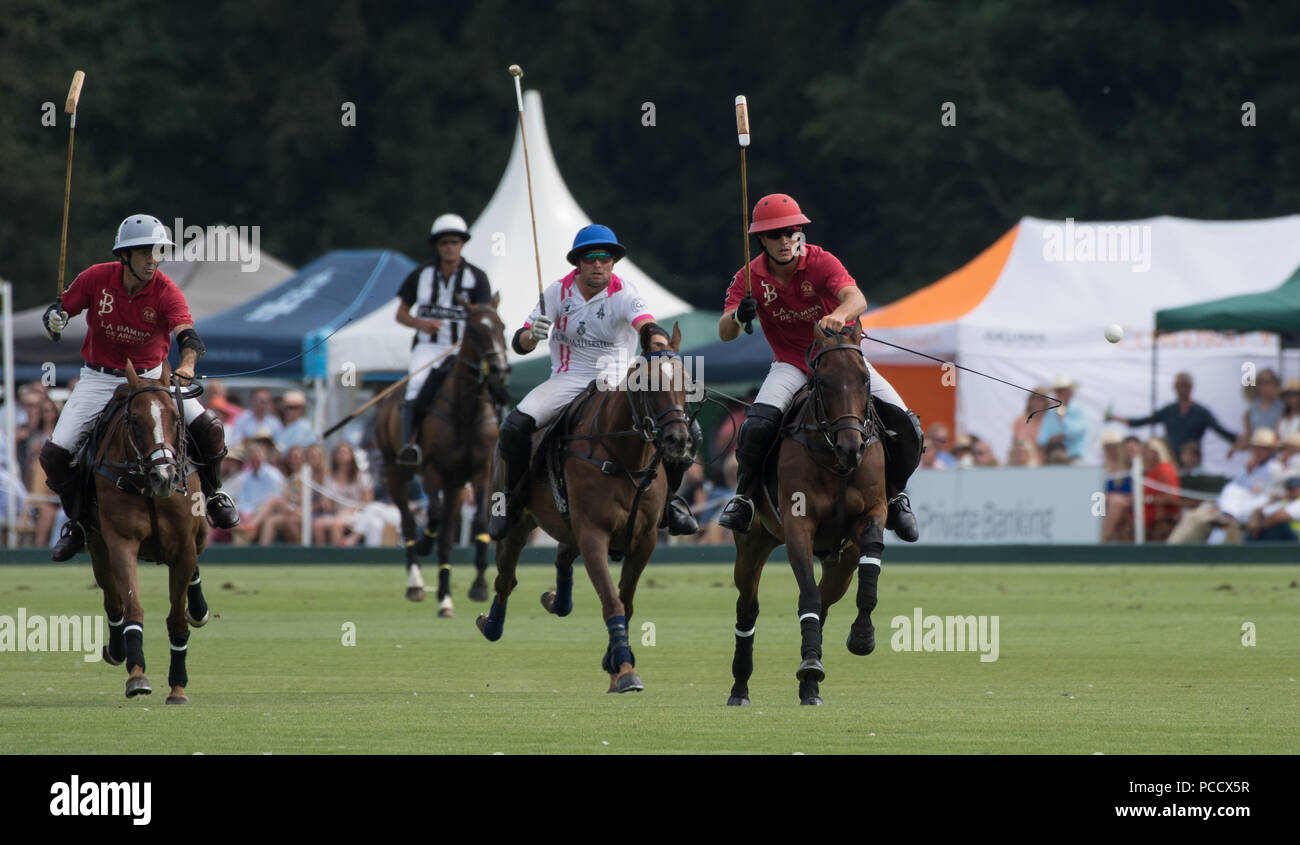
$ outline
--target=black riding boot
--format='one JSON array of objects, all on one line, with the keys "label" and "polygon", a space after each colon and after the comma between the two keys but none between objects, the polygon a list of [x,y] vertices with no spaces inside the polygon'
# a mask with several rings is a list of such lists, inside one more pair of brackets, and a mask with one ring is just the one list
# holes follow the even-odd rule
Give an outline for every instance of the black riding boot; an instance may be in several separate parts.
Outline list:
[{"label": "black riding boot", "polygon": [[736,453],[738,465],[737,493],[726,505],[717,523],[721,526],[741,533],[749,532],[755,513],[755,505],[747,494],[761,479],[762,464],[779,434],[783,411],[775,406],[756,403],[749,408],[737,439]]},{"label": "black riding boot", "polygon": [[669,493],[665,506],[664,514],[659,527],[667,527],[671,535],[682,536],[694,535],[700,531],[699,523],[692,514],[689,503],[676,492],[690,463],[679,464],[664,462],[668,483]]},{"label": "black riding boot", "polygon": [[422,461],[422,456],[419,444],[413,441],[413,437],[418,428],[422,413],[416,406],[414,402],[403,403],[402,409],[401,428],[401,439],[402,447],[396,455],[396,464],[402,467],[412,469],[418,468]]},{"label": "black riding boot", "polygon": [[907,542],[916,542],[919,537],[919,528],[908,497],[903,491],[909,478],[919,465],[924,448],[924,437],[918,415],[881,401],[876,401],[876,408],[886,426],[887,486],[890,496],[886,528],[893,531],[901,539]]},{"label": "black riding boot", "polygon": [[64,526],[59,539],[52,549],[51,559],[56,562],[67,561],[85,548],[85,527],[81,524],[79,511],[81,497],[77,488],[77,480],[71,469],[72,454],[52,441],[46,441],[39,454],[39,461],[45,473],[48,486],[58,495],[69,520]]},{"label": "black riding boot", "polygon": [[490,516],[488,530],[490,538],[497,541],[502,540],[519,517],[526,491],[515,492],[526,473],[531,453],[531,439],[536,423],[532,417],[515,409],[501,425],[493,467],[493,476],[489,498]]},{"label": "black riding boot", "polygon": [[227,452],[224,439],[224,428],[218,415],[207,409],[188,425],[188,430],[199,450],[199,461],[197,469],[206,503],[207,514],[212,524],[218,528],[229,530],[238,526],[240,522],[238,511],[232,498],[221,490],[221,463]]}]

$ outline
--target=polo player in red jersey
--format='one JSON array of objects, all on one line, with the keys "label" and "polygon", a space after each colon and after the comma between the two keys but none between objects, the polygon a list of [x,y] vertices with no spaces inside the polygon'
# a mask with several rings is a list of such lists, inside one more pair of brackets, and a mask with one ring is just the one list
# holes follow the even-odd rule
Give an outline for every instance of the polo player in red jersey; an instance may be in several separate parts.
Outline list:
[{"label": "polo player in red jersey", "polygon": [[[76,508],[78,479],[69,465],[90,432],[93,422],[109,402],[118,386],[126,383],[125,369],[128,358],[140,376],[158,380],[174,334],[182,356],[174,374],[193,380],[196,362],[206,349],[195,330],[185,297],[173,281],[158,269],[160,246],[175,246],[158,218],[136,213],[120,224],[112,250],[118,261],[96,264],[80,273],[57,302],[44,311],[44,327],[56,341],[71,317],[85,311],[88,328],[81,352],[85,362],[75,387],[63,408],[51,438],[43,445],[39,458],[50,486],[60,497],[69,520],[52,551],[53,561],[66,561],[85,547],[86,529]],[[224,431],[220,418],[192,398],[183,401],[186,426],[200,451],[198,469],[210,519],[216,527],[230,529],[240,521],[233,500],[220,489],[220,463],[225,454]]]},{"label": "polo player in red jersey", "polygon": [[[789,195],[773,194],[760,198],[753,211],[749,233],[757,235],[763,252],[749,263],[750,290],[747,294],[745,267],[737,271],[730,285],[718,333],[723,342],[738,338],[742,325],[758,317],[765,337],[774,352],[774,361],[737,436],[738,481],[736,494],[727,504],[717,523],[722,526],[743,533],[749,530],[756,510],[749,494],[761,475],[761,463],[778,438],[783,415],[811,374],[805,359],[816,327],[836,332],[857,321],[868,305],[854,279],[835,256],[823,248],[805,242],[802,226],[811,222]],[[888,431],[884,437],[888,457],[887,482],[891,495],[886,526],[907,542],[916,541],[919,531],[902,486],[919,464],[923,446],[919,420],[889,383],[867,363],[871,393]]]}]

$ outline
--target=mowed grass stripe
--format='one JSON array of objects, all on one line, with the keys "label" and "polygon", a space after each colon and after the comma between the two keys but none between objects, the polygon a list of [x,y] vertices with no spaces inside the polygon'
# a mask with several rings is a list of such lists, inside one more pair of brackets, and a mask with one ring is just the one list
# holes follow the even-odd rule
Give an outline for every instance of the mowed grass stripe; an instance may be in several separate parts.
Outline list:
[{"label": "mowed grass stripe", "polygon": [[[750,708],[727,708],[736,597],[729,564],[650,567],[637,597],[631,633],[645,693],[606,696],[607,676],[598,668],[606,639],[594,593],[582,572],[577,573],[574,613],[563,620],[544,613],[537,596],[554,583],[550,567],[521,567],[501,642],[485,642],[472,623],[482,606],[465,599],[472,569],[458,565],[454,577],[458,619],[437,620],[436,601],[406,602],[401,567],[214,566],[203,569],[214,621],[190,637],[190,706],[163,706],[167,668],[165,569],[142,566],[146,656],[155,695],[130,701],[123,698],[124,671],[68,653],[0,653],[0,753],[1064,753],[1297,753],[1300,604],[1296,570],[1282,567],[1119,566],[891,566],[886,562],[876,615],[878,651],[863,659],[844,649],[854,592],[832,610],[824,645],[823,708],[798,707],[794,673],[799,661],[794,582],[786,564],[770,566],[763,579]],[[103,612],[88,565],[0,568],[0,614],[83,615]],[[978,653],[893,651],[890,620],[921,607],[925,615],[999,616],[999,660],[981,663]],[[1257,646],[1242,646],[1242,623],[1255,623]],[[347,621],[356,625],[356,647],[341,645]],[[655,646],[642,645],[644,622],[654,623]]]}]

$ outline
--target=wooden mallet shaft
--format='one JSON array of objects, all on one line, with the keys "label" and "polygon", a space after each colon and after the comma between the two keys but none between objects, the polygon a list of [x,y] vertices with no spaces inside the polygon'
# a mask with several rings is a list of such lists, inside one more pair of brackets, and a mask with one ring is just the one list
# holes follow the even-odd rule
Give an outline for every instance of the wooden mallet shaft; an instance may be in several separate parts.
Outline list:
[{"label": "wooden mallet shaft", "polygon": [[[746,150],[750,142],[750,132],[746,96],[738,95],[735,100],[736,120],[741,159],[742,193],[742,236],[744,241],[746,290],[746,297],[751,297],[751,282],[749,228],[749,209],[747,195],[747,173]],[[752,334],[753,330],[752,321],[746,321],[745,326],[746,333]]]},{"label": "wooden mallet shaft", "polygon": [[65,105],[65,113],[71,115],[65,185],[65,192],[59,262],[57,296],[61,300],[64,288],[66,265],[66,243],[70,196],[71,170],[73,154],[76,113],[85,77],[84,71],[78,69],[74,74]]}]

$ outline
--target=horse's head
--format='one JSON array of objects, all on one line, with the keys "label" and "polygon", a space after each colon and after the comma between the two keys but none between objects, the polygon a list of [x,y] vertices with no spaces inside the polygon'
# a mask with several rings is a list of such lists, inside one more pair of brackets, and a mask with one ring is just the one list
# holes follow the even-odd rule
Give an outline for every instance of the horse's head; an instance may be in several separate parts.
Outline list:
[{"label": "horse's head", "polygon": [[866,448],[866,410],[870,395],[868,370],[860,348],[861,336],[859,325],[854,321],[840,332],[829,332],[815,327],[808,362],[812,372],[810,381],[812,402],[820,433],[834,452],[837,470],[849,471],[858,465]]},{"label": "horse's head", "polygon": [[163,498],[170,496],[174,490],[183,489],[185,482],[180,469],[180,449],[181,428],[176,401],[167,386],[171,380],[171,367],[164,361],[161,381],[140,377],[129,360],[126,364],[126,385],[123,459],[133,474],[143,476],[152,496]]},{"label": "horse's head", "polygon": [[507,387],[511,370],[507,357],[504,325],[497,311],[501,295],[497,292],[489,304],[472,304],[458,294],[455,302],[467,312],[465,323],[465,335],[462,341],[460,359],[477,371],[477,377],[486,383],[493,398],[503,403],[509,400]]},{"label": "horse's head", "polygon": [[681,335],[679,327],[675,324],[671,340],[665,344],[660,336],[643,330],[641,338],[642,352],[629,369],[624,384],[632,407],[634,428],[647,440],[653,440],[669,459],[680,461],[689,457],[692,446],[685,406],[689,386],[683,359],[679,353]]}]

